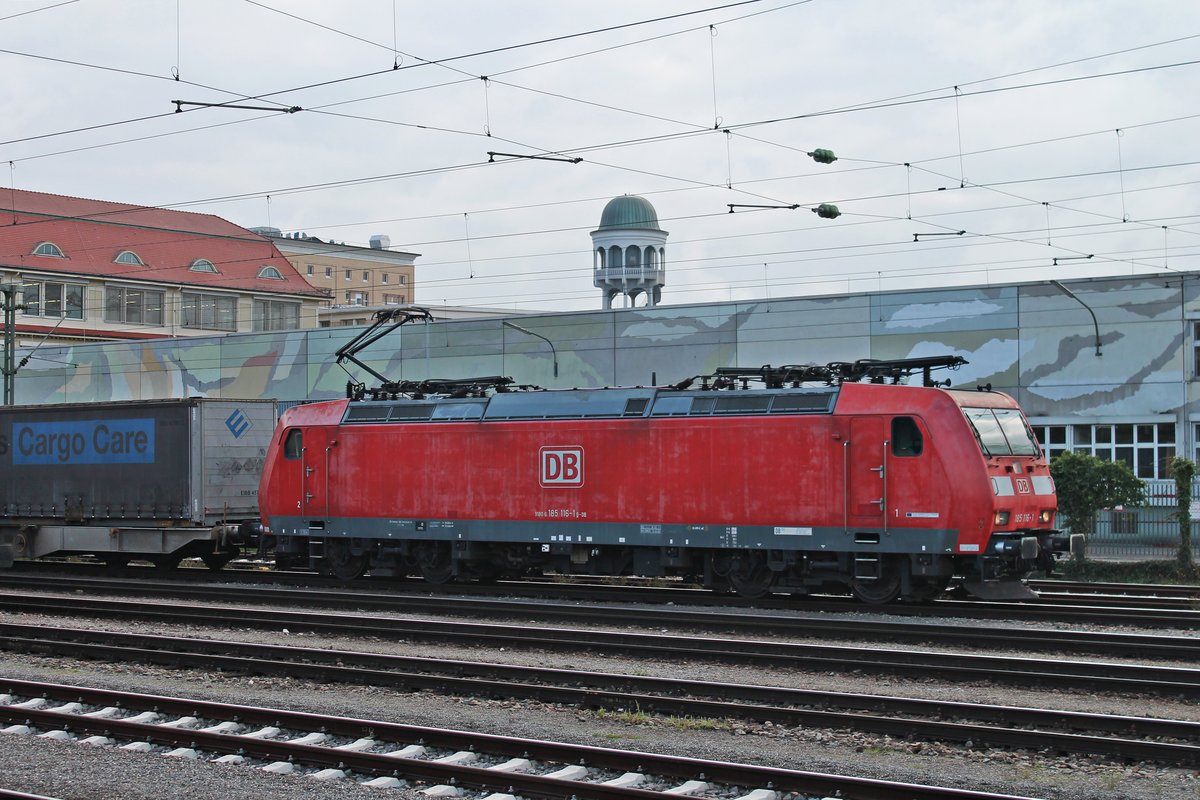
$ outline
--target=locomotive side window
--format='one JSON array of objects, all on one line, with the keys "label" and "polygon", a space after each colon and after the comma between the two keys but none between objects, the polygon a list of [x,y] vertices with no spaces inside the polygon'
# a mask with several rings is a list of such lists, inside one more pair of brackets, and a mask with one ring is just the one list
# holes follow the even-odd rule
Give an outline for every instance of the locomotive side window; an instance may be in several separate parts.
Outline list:
[{"label": "locomotive side window", "polygon": [[923,451],[923,436],[913,417],[895,417],[892,421],[891,429],[892,455],[904,457],[920,456]]},{"label": "locomotive side window", "polygon": [[284,458],[290,460],[297,460],[302,457],[303,447],[303,438],[302,429],[292,429],[287,434],[284,444]]},{"label": "locomotive side window", "polygon": [[763,414],[767,412],[771,398],[767,396],[757,396],[749,395],[743,396],[736,395],[719,397],[715,406],[715,414]]},{"label": "locomotive side window", "polygon": [[688,396],[659,396],[655,401],[653,406],[652,413],[655,416],[679,416],[688,414],[691,409],[692,398]]}]

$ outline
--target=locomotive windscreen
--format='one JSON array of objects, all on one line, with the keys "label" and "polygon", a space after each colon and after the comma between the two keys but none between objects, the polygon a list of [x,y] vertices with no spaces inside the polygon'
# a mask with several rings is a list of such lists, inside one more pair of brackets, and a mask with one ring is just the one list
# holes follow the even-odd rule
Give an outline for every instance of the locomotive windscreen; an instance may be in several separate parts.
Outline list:
[{"label": "locomotive windscreen", "polygon": [[990,456],[1037,456],[1040,452],[1036,439],[1018,410],[1012,409],[986,408],[963,408],[963,412],[971,425],[985,455]]}]

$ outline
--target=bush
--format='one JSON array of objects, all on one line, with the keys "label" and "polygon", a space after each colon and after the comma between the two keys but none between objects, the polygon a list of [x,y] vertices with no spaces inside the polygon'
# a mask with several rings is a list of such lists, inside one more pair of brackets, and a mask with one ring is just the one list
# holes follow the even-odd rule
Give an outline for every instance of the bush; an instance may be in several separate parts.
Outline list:
[{"label": "bush", "polygon": [[1196,471],[1196,464],[1188,459],[1177,456],[1171,460],[1171,467],[1176,483],[1177,511],[1181,542],[1177,557],[1177,561],[1181,570],[1195,572],[1191,544],[1191,518],[1190,509],[1192,497],[1191,490],[1193,477]]},{"label": "bush", "polygon": [[1056,489],[1059,512],[1066,517],[1067,528],[1073,533],[1094,533],[1098,513],[1102,509],[1125,505],[1138,505],[1145,502],[1145,483],[1135,476],[1129,466],[1123,462],[1108,461],[1086,454],[1067,452],[1056,457],[1050,466]]}]

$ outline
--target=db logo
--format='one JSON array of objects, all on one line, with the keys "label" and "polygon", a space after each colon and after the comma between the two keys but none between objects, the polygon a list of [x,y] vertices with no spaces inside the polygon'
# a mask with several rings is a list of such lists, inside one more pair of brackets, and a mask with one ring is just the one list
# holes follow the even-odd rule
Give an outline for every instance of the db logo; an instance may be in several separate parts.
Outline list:
[{"label": "db logo", "polygon": [[542,447],[540,451],[540,483],[542,487],[581,487],[584,481],[584,453],[582,447]]},{"label": "db logo", "polygon": [[1025,478],[1017,478],[1015,481],[1017,492],[1021,494],[1031,494],[1031,485],[1029,480]]}]

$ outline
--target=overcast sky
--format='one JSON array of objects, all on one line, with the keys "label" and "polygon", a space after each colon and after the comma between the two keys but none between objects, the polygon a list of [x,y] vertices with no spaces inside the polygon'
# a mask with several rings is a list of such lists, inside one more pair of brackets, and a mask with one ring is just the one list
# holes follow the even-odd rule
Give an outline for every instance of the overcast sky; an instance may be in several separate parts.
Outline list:
[{"label": "overcast sky", "polygon": [[[419,0],[7,0],[0,5],[4,181],[20,189],[217,214],[244,227],[266,226],[365,247],[372,234],[387,234],[394,249],[419,253],[417,301],[534,310],[598,309],[589,237],[608,198],[633,193],[651,200],[669,234],[664,305],[1200,268],[1200,4],[1192,0],[1149,2],[887,2],[883,0],[765,0],[741,3],[523,0],[459,2]],[[579,162],[488,157],[488,152],[582,158]],[[821,165],[805,155],[818,147],[836,151],[837,163]],[[843,216],[828,221],[811,212],[819,203],[836,203]],[[197,105],[203,103],[304,109],[295,113]],[[799,208],[728,209],[730,204]]]}]

